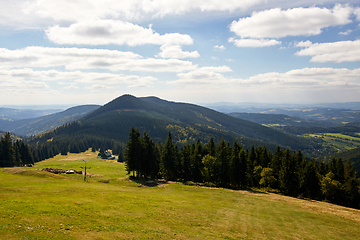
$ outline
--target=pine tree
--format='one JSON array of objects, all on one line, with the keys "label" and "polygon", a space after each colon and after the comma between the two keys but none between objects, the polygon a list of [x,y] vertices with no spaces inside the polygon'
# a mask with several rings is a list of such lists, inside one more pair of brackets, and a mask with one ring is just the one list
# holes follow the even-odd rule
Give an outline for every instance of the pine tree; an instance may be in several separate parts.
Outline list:
[{"label": "pine tree", "polygon": [[129,140],[125,148],[125,153],[126,169],[128,173],[137,171],[137,175],[139,175],[139,164],[142,156],[142,152],[141,149],[142,149],[139,130],[132,127],[129,134]]},{"label": "pine tree", "polygon": [[203,169],[202,162],[202,157],[203,159],[202,150],[202,143],[198,140],[194,147],[193,154],[192,152],[191,159],[191,167],[192,177],[193,181],[198,182],[202,182],[202,167]]},{"label": "pine tree", "polygon": [[242,150],[241,146],[235,141],[233,145],[233,147],[231,155],[230,166],[229,171],[230,169],[230,174],[231,184],[235,187],[239,187],[241,184],[241,175],[239,174],[242,174],[240,155],[240,151]]},{"label": "pine tree", "polygon": [[191,149],[190,145],[186,144],[181,150],[180,152],[181,164],[181,177],[183,180],[184,181],[190,181],[191,179]]},{"label": "pine tree", "polygon": [[156,178],[157,175],[159,171],[158,155],[159,155],[156,147],[155,144],[148,134],[147,135],[144,131],[144,134],[142,138],[141,137],[143,155],[142,153],[142,157],[143,158],[142,165],[142,169],[141,171],[146,179],[149,177],[153,179]]},{"label": "pine tree", "polygon": [[216,148],[216,147],[213,137],[211,137],[211,138],[207,144],[206,145],[204,149],[205,155],[208,154],[212,156],[215,156]]},{"label": "pine tree", "polygon": [[254,185],[254,181],[253,177],[254,171],[254,164],[256,160],[256,155],[255,151],[254,146],[252,146],[248,155],[247,162],[247,182],[248,186],[253,187]]},{"label": "pine tree", "polygon": [[8,132],[2,137],[1,141],[2,149],[2,155],[0,165],[0,167],[13,167],[15,163],[15,151],[12,142],[11,137],[9,132]]},{"label": "pine tree", "polygon": [[295,156],[295,154],[291,154],[290,150],[288,147],[284,152],[282,158],[282,163],[279,174],[279,178],[280,190],[283,192],[287,195],[294,196],[298,193],[299,183],[298,179],[298,175],[296,171],[297,166]]},{"label": "pine tree", "polygon": [[177,150],[176,146],[172,143],[172,137],[170,131],[167,138],[167,139],[163,148],[163,150],[161,160],[161,172],[163,176],[164,176],[166,180],[176,180],[178,176],[178,168],[177,159],[178,161],[177,154]]},{"label": "pine tree", "polygon": [[303,174],[300,181],[301,183],[301,189],[305,197],[308,197],[312,199],[317,199],[319,198],[321,194],[320,189],[320,182],[318,177],[317,168],[317,163],[315,159],[314,158],[312,162],[308,162],[306,166],[304,168]]},{"label": "pine tree", "polygon": [[225,143],[224,139],[221,139],[216,150],[216,157],[217,165],[220,167],[219,172],[219,177],[218,181],[221,186],[228,186],[230,183],[230,175],[229,166],[231,154],[231,150],[229,144],[230,143]]}]

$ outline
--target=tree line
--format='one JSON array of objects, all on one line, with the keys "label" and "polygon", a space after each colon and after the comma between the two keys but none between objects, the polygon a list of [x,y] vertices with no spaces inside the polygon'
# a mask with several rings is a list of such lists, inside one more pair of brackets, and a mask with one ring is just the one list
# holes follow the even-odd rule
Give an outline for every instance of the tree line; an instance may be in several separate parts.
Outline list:
[{"label": "tree line", "polygon": [[277,192],[290,196],[324,200],[334,203],[355,208],[360,208],[359,180],[351,162],[343,163],[342,159],[333,158],[330,163],[318,162],[314,159],[310,161],[302,155],[301,151],[292,151],[287,147],[284,151],[278,146],[273,154],[264,147],[251,147],[249,151],[235,141],[232,145],[223,139],[216,144],[212,138],[205,144],[199,141],[192,144],[186,144],[180,148],[173,143],[170,131],[165,143],[155,143],[145,131],[142,137],[139,130],[133,127],[130,131],[124,154],[127,172],[139,178],[146,179],[166,178],[166,180],[201,183],[207,185],[238,189],[254,188],[263,187],[270,191]]},{"label": "tree line", "polygon": [[30,166],[34,164],[34,161],[33,156],[31,150],[28,145],[24,144],[24,142],[20,140],[13,141],[11,137],[10,133],[6,132],[4,136],[1,137],[0,144],[0,167],[4,167],[25,166]]}]

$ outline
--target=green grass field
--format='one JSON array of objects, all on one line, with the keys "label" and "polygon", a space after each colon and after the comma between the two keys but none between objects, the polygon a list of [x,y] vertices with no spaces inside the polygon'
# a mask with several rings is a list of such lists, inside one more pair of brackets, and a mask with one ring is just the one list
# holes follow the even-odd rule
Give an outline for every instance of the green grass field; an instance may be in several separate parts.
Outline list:
[{"label": "green grass field", "polygon": [[[360,239],[360,211],[327,203],[297,199],[258,191],[237,191],[225,189],[183,185],[179,183],[162,183],[154,187],[149,187],[130,181],[126,175],[123,164],[94,158],[95,154],[89,152],[77,155],[60,156],[38,163],[33,168],[23,168],[1,169],[0,174],[0,239]],[[87,167],[92,167],[88,171],[91,175],[85,183],[82,175],[57,175],[38,170],[47,167],[81,170],[85,163],[81,159],[87,160]]]},{"label": "green grass field", "polygon": [[325,146],[336,150],[339,152],[350,150],[355,148],[360,147],[360,138],[355,137],[339,133],[318,133],[316,134],[305,134],[304,137],[309,137],[317,139],[322,139],[323,141],[323,146]]}]

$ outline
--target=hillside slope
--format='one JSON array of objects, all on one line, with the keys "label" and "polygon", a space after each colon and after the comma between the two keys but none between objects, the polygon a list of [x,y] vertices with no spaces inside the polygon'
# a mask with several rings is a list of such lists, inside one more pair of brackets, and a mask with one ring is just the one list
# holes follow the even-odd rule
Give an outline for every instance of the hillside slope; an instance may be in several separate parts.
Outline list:
[{"label": "hillside slope", "polygon": [[15,133],[19,135],[27,136],[36,135],[50,130],[65,124],[75,121],[93,111],[101,106],[95,105],[84,105],[80,106],[73,107],[61,112],[35,118],[18,120],[19,121],[14,121],[8,124],[4,127],[3,131],[7,131]]},{"label": "hillside slope", "polygon": [[[0,221],[0,235],[2,239],[197,239],[215,240],[221,239],[360,239],[360,211],[323,202],[298,199],[260,191],[231,190],[222,188],[209,188],[173,183],[159,182],[159,186],[149,187],[139,187],[144,185],[131,181],[127,178],[124,164],[96,159],[97,153],[89,152],[77,155],[60,156],[38,163],[32,168],[13,168],[0,170],[0,180],[2,188],[0,202],[2,207]],[[81,170],[84,165],[83,158],[91,169],[87,171],[93,175],[84,182],[81,174],[58,175],[38,170],[51,167],[56,168]]]},{"label": "hillside slope", "polygon": [[160,141],[164,142],[169,131],[172,133],[174,139],[177,143],[194,142],[199,139],[205,143],[212,137],[218,142],[222,137],[227,141],[233,142],[236,138],[240,143],[246,147],[266,145],[274,149],[278,145],[285,147],[289,146],[294,149],[304,149],[313,150],[313,146],[304,140],[258,124],[229,116],[207,108],[191,104],[183,103],[171,102],[154,97],[137,98],[130,95],[124,95],[117,98],[82,118],[71,126],[66,126],[49,133],[42,137],[44,141],[51,138],[56,138],[67,135],[75,135],[79,136],[83,135],[101,137],[118,141],[125,143],[128,141],[128,134],[131,127],[139,128],[141,132],[146,131],[156,141]]},{"label": "hillside slope", "polygon": [[242,113],[236,112],[234,113],[229,113],[228,115],[245,120],[246,120],[260,124],[265,125],[267,125],[272,126],[270,125],[279,126],[289,126],[310,127],[330,127],[335,125],[330,122],[326,121],[311,120],[298,117],[292,117],[287,115],[281,114],[276,114],[248,113]]}]

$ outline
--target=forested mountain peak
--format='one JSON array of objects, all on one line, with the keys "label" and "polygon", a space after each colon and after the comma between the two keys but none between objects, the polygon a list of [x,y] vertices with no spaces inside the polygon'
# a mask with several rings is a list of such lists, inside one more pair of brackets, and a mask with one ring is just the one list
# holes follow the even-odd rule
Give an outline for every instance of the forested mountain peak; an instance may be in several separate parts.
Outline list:
[{"label": "forested mountain peak", "polygon": [[109,139],[123,143],[127,142],[129,129],[136,127],[142,132],[146,131],[156,141],[164,142],[169,131],[172,132],[175,142],[182,144],[199,140],[206,143],[211,137],[216,141],[223,139],[232,142],[236,140],[249,149],[252,145],[259,146],[267,146],[274,150],[278,144],[284,147],[288,146],[294,149],[306,149],[311,152],[314,151],[314,147],[308,142],[298,138],[264,126],[248,121],[236,118],[217,111],[193,104],[167,101],[156,97],[144,97],[138,98],[131,95],[122,95],[80,119],[80,121],[69,126],[65,126],[42,137],[44,142],[51,138],[56,139],[62,135],[65,140],[67,134],[75,134],[80,137],[84,135]]}]

